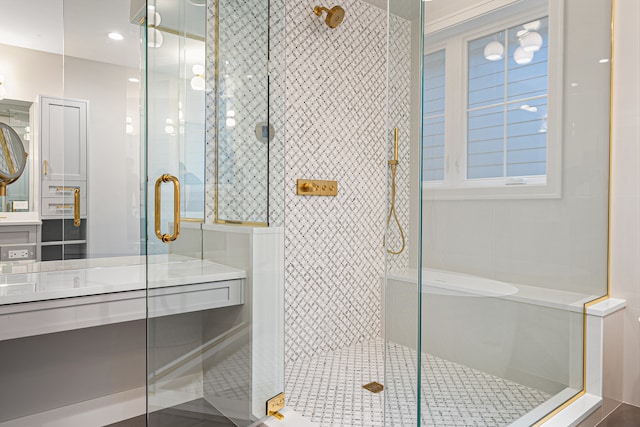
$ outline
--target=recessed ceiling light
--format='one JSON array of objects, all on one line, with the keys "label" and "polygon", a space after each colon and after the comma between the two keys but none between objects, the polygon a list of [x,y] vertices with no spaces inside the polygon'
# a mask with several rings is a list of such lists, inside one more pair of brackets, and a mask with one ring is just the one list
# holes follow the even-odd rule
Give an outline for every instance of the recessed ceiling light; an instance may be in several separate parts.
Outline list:
[{"label": "recessed ceiling light", "polygon": [[108,37],[113,40],[120,41],[124,39],[123,35],[117,32],[112,32],[108,34]]},{"label": "recessed ceiling light", "polygon": [[609,59],[607,58],[602,58],[604,59],[600,59],[599,62],[600,63],[608,63],[609,61]]},{"label": "recessed ceiling light", "polygon": [[132,77],[128,79],[128,81],[134,83],[138,83],[140,80],[138,78]]}]

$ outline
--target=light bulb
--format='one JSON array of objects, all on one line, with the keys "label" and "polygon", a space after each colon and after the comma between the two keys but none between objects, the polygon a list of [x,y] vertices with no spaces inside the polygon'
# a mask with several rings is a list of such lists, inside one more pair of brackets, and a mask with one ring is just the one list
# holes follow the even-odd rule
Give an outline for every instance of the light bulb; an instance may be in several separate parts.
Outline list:
[{"label": "light bulb", "polygon": [[520,44],[524,51],[531,52],[535,52],[539,51],[543,43],[543,38],[539,33],[535,32],[528,32],[520,38]]},{"label": "light bulb", "polygon": [[205,70],[204,66],[199,64],[195,64],[192,68],[192,70],[193,74],[198,75],[203,75],[205,74]]},{"label": "light bulb", "polygon": [[227,128],[235,127],[236,123],[235,119],[230,117],[228,119],[227,117],[225,123]]},{"label": "light bulb", "polygon": [[504,47],[501,42],[496,41],[492,41],[485,46],[484,53],[485,58],[490,61],[497,61],[502,59],[504,55]]},{"label": "light bulb", "polygon": [[201,91],[205,90],[205,79],[199,76],[194,76],[191,80],[191,87],[192,89],[197,91]]},{"label": "light bulb", "polygon": [[530,51],[525,51],[522,47],[518,47],[515,51],[514,54],[514,59],[516,63],[520,65],[524,65],[528,64],[532,61],[534,56],[534,52]]},{"label": "light bulb", "polygon": [[121,34],[117,32],[112,32],[108,34],[108,36],[109,38],[116,41],[122,41],[124,38],[125,37]]},{"label": "light bulb", "polygon": [[148,26],[155,27],[159,26],[162,20],[161,15],[157,12],[148,11],[148,17],[147,15],[148,22]]}]

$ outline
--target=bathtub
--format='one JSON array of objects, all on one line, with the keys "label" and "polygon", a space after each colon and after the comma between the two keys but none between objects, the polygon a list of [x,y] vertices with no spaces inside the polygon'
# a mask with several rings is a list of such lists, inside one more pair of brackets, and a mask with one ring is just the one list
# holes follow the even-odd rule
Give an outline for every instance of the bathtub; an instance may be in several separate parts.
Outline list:
[{"label": "bathtub", "polygon": [[555,395],[565,389],[582,389],[582,357],[582,337],[584,304],[597,296],[553,290],[442,270],[422,269],[422,292],[418,296],[417,269],[389,272],[383,280],[384,292],[383,304],[385,339],[416,349],[418,333],[418,301],[422,302],[421,328],[420,332],[422,352],[471,367]]}]

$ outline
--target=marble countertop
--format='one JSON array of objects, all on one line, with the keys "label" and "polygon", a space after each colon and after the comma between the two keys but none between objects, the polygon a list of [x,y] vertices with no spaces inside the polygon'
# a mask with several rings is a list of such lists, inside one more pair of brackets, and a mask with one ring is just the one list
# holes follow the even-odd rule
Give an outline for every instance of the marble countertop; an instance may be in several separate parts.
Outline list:
[{"label": "marble countertop", "polygon": [[0,226],[32,225],[40,225],[41,221],[37,212],[0,212]]},{"label": "marble countertop", "polygon": [[155,255],[147,257],[140,256],[61,261],[6,264],[0,265],[0,305],[31,302],[74,297],[140,290],[148,289],[241,279],[246,277],[246,271],[209,261],[175,255]]}]

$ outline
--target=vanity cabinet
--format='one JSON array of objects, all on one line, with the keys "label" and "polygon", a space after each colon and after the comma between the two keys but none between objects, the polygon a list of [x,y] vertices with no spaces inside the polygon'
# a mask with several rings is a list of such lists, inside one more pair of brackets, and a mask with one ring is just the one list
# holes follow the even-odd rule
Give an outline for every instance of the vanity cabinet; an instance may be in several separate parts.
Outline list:
[{"label": "vanity cabinet", "polygon": [[[40,211],[42,222],[42,260],[75,259],[86,257],[87,202],[87,123],[88,101],[55,98],[42,96],[40,100]],[[74,212],[79,212],[79,221],[74,221]]]},{"label": "vanity cabinet", "polygon": [[40,255],[37,247],[39,228],[39,221],[30,222],[26,221],[16,222],[4,222],[0,221],[0,262],[24,261],[31,260],[40,260]]}]

